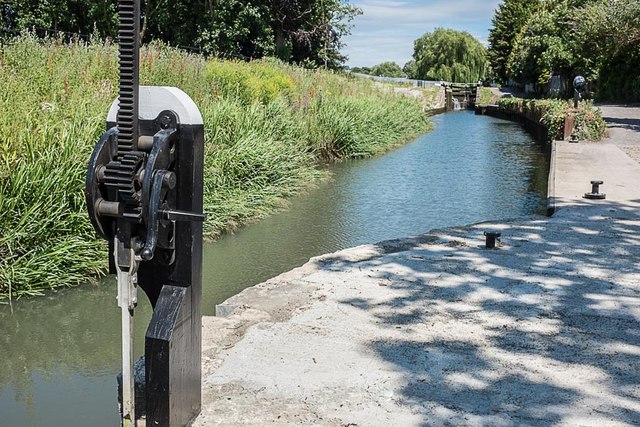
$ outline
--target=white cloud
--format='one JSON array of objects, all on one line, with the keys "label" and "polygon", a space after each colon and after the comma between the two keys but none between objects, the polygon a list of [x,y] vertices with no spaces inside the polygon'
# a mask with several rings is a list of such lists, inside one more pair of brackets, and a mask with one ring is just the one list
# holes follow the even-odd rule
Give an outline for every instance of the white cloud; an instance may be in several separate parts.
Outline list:
[{"label": "white cloud", "polygon": [[360,0],[351,3],[361,8],[364,13],[353,21],[354,26],[351,35],[345,39],[347,46],[343,51],[349,57],[348,66],[369,66],[388,60],[395,61],[401,66],[412,57],[414,40],[437,27],[442,27],[468,31],[482,42],[486,44],[491,18],[500,0]]}]

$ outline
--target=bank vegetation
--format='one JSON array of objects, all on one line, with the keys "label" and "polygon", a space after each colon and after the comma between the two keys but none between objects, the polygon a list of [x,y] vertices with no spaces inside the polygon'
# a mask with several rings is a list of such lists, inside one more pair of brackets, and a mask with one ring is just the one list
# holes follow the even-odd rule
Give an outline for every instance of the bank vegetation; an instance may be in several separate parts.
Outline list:
[{"label": "bank vegetation", "polygon": [[573,130],[569,138],[577,140],[599,141],[605,137],[606,131],[606,123],[602,117],[601,111],[589,101],[580,102],[578,109],[574,109],[571,101],[555,99],[525,99],[513,97],[498,99],[498,107],[504,111],[517,114],[544,125],[547,130],[547,141],[564,139],[565,122],[569,116],[574,116]]},{"label": "bank vegetation", "polygon": [[[285,199],[326,175],[319,166],[328,161],[376,155],[429,129],[429,124],[418,101],[380,91],[372,82],[321,71],[312,72],[269,59],[245,63],[203,58],[158,44],[144,46],[141,53],[141,84],[179,87],[192,97],[202,112],[206,130],[205,187],[206,236],[210,238],[265,214],[282,205]],[[106,114],[117,93],[117,51],[114,45],[96,40],[88,43],[57,40],[42,41],[25,34],[5,42],[0,47],[0,160],[0,299],[37,294],[47,288],[75,285],[106,272],[106,245],[96,238],[87,216],[83,193],[87,162],[94,145],[104,129]]]},{"label": "bank vegetation", "polygon": [[576,75],[583,75],[589,83],[591,92],[600,100],[623,102],[640,102],[640,0],[503,0],[497,8],[489,38],[489,58],[494,80],[519,85],[533,92],[557,97],[571,96],[573,89],[570,84]]}]

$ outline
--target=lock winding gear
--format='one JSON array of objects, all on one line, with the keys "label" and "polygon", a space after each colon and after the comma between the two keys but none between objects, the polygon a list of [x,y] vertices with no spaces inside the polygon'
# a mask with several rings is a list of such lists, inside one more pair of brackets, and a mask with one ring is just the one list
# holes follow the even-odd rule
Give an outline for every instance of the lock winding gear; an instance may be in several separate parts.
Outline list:
[{"label": "lock winding gear", "polygon": [[[85,191],[85,195],[90,218],[96,232],[102,237],[111,242],[118,233],[122,241],[130,242],[134,238],[137,254],[145,261],[153,258],[156,247],[174,251],[175,220],[185,220],[185,214],[191,220],[203,220],[201,214],[193,215],[175,210],[175,178],[176,146],[178,138],[177,126],[178,121],[175,113],[165,110],[153,121],[156,131],[150,144],[148,140],[142,145],[135,147],[119,143],[120,131],[114,126],[105,132],[95,147],[89,162]],[[166,257],[173,260],[173,254]]]},{"label": "lock winding gear", "polygon": [[124,154],[117,160],[113,160],[106,165],[104,172],[104,183],[107,188],[111,190],[109,195],[122,204],[122,215],[129,220],[139,223],[142,219],[141,183],[142,179],[141,172],[143,171],[147,157],[145,153],[137,151],[132,151]]}]

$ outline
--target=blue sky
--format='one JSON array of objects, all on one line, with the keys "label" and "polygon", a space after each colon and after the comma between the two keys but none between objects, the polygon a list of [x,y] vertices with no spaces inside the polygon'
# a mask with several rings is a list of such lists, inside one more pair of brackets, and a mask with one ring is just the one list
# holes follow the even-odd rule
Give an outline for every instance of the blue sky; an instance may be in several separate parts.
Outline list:
[{"label": "blue sky", "polygon": [[395,61],[401,66],[411,59],[413,52],[413,42],[425,33],[441,27],[467,31],[485,44],[494,12],[501,0],[351,0],[350,3],[363,9],[364,14],[353,20],[352,34],[344,39],[347,46],[341,51],[349,57],[348,66],[370,66],[386,61]]}]

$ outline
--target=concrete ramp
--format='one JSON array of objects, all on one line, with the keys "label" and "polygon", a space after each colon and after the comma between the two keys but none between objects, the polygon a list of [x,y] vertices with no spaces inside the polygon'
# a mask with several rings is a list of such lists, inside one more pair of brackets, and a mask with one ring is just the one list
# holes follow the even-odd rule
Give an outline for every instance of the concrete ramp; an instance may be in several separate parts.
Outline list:
[{"label": "concrete ramp", "polygon": [[[227,301],[233,309],[228,317],[203,318],[203,407],[194,427],[218,425],[285,426],[545,426],[640,426],[640,286],[640,216],[624,204],[607,201],[604,206],[564,208],[551,218],[537,217],[442,230],[414,238],[358,247],[314,259],[303,267],[246,290]],[[502,241],[496,250],[484,249],[483,231],[501,231]]]}]

